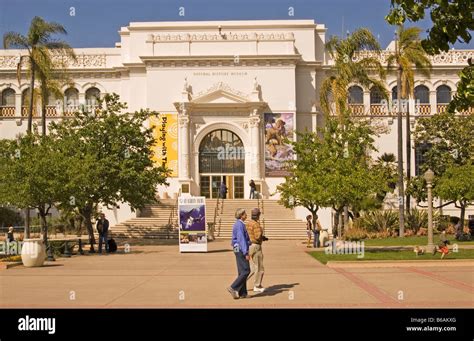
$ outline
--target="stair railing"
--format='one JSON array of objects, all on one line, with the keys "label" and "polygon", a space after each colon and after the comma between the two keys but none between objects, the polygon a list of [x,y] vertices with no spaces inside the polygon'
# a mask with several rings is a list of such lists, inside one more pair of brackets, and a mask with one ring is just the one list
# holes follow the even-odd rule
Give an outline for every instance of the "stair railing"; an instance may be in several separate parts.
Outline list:
[{"label": "stair railing", "polygon": [[[214,210],[213,225],[214,230],[216,230],[216,224],[217,218],[219,215],[220,217],[219,210],[220,205],[223,206],[223,199],[220,198],[220,196],[218,196],[216,201],[216,205]],[[217,230],[217,235],[219,238],[220,234],[220,230],[221,218],[219,217],[219,227]],[[222,215],[222,210],[221,213]]]},{"label": "stair railing", "polygon": [[178,194],[174,203],[172,206],[172,208],[169,217],[168,223],[168,227],[170,230],[177,226],[178,224],[178,217],[177,213],[178,205],[178,201],[181,194],[181,189],[179,189]]}]

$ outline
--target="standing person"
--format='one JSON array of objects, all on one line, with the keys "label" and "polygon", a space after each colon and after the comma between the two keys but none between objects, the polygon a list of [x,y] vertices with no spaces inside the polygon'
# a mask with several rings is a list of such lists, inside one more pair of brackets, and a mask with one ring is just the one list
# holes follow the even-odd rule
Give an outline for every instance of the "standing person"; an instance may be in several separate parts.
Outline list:
[{"label": "standing person", "polygon": [[251,243],[245,226],[245,222],[247,215],[244,209],[237,209],[235,215],[236,221],[233,226],[232,235],[232,240],[231,244],[233,248],[237,263],[238,275],[237,279],[227,289],[234,299],[243,298],[248,296],[246,282],[250,271],[249,258],[250,260],[249,249]]},{"label": "standing person", "polygon": [[107,254],[109,251],[107,236],[109,227],[109,221],[105,218],[105,214],[101,212],[100,217],[100,218],[97,222],[97,223],[96,227],[99,234],[99,253],[102,253],[102,243],[104,243],[106,252]]},{"label": "standing person", "polygon": [[314,238],[313,243],[313,247],[315,248],[319,248],[320,246],[320,242],[319,238],[322,228],[317,215],[315,215],[315,223],[313,227]]},{"label": "standing person", "polygon": [[312,215],[308,215],[306,218],[306,223],[307,241],[307,247],[310,248],[311,246],[311,239],[313,231],[312,224]]},{"label": "standing person", "polygon": [[15,241],[14,236],[14,230],[13,226],[10,226],[7,233],[7,242],[9,243]]},{"label": "standing person", "polygon": [[227,191],[227,187],[224,182],[221,182],[220,189],[220,197],[223,199],[227,198],[226,197]]},{"label": "standing person", "polygon": [[248,279],[250,279],[255,273],[255,280],[253,290],[255,292],[264,292],[265,288],[261,286],[264,273],[263,258],[262,244],[264,240],[266,240],[265,236],[263,235],[263,231],[259,223],[259,219],[261,214],[260,210],[258,208],[254,208],[251,212],[251,221],[247,225],[247,230],[251,243],[249,250],[249,255],[251,259],[250,265],[251,269]]},{"label": "standing person", "polygon": [[250,188],[250,195],[249,199],[255,199],[256,197],[256,185],[253,179],[251,179],[249,184]]}]

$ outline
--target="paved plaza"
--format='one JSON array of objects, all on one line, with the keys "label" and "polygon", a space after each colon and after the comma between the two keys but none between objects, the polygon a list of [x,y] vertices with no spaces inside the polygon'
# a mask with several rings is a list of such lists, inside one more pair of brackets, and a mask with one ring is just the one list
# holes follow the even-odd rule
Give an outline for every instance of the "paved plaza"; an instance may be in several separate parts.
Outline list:
[{"label": "paved plaza", "polygon": [[249,298],[233,300],[226,289],[236,277],[235,258],[227,239],[209,243],[209,253],[178,253],[178,245],[135,245],[132,241],[130,252],[126,254],[121,246],[118,254],[104,255],[95,254],[58,259],[40,268],[26,268],[20,266],[0,271],[0,308],[50,307],[55,308],[81,308],[86,307],[109,308],[189,308],[206,307],[210,308],[231,307],[335,308],[346,307],[350,308],[457,307],[474,307],[474,261],[448,262],[435,266],[420,263],[381,266],[345,266],[329,267],[320,263],[310,256],[301,241],[269,241],[264,246],[265,274],[263,284],[269,289],[263,293],[250,293]]}]

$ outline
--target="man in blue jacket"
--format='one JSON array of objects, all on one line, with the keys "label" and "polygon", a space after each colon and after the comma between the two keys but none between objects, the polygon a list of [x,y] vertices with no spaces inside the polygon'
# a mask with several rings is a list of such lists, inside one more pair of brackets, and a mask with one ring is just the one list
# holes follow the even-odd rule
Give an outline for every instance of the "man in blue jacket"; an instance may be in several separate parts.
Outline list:
[{"label": "man in blue jacket", "polygon": [[231,244],[233,248],[237,263],[238,275],[237,279],[227,289],[234,299],[243,298],[248,296],[246,284],[248,276],[250,272],[249,255],[249,247],[251,243],[246,229],[245,222],[247,215],[244,209],[238,209],[235,215],[236,221],[233,226],[232,235],[232,242]]}]

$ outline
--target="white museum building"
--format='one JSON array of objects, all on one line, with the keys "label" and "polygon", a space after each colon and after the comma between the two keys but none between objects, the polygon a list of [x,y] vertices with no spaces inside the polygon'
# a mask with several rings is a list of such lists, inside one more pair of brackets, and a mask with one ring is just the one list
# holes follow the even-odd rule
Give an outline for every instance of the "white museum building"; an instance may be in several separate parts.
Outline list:
[{"label": "white museum building", "polygon": [[[75,48],[77,60],[69,62],[69,72],[75,84],[64,85],[64,99],[52,99],[47,109],[47,120],[65,119],[82,105],[90,106],[94,99],[107,93],[117,93],[131,111],[147,108],[175,117],[177,123],[170,134],[176,134],[176,160],[169,154],[168,164],[175,172],[169,180],[170,186],[159,188],[159,197],[174,196],[178,193],[215,198],[218,194],[218,184],[225,182],[228,189],[227,199],[249,198],[249,182],[252,178],[265,199],[277,199],[276,186],[284,180],[284,173],[279,167],[280,161],[293,157],[292,151],[281,148],[282,141],[271,135],[283,131],[288,137],[296,131],[316,130],[323,117],[319,104],[319,88],[331,70],[333,62],[325,51],[326,27],[311,20],[251,20],[245,21],[159,22],[133,22],[119,30],[120,41],[111,48]],[[415,86],[415,98],[419,104],[410,119],[413,126],[419,117],[435,114],[444,110],[454,94],[458,80],[457,73],[467,65],[468,58],[474,57],[474,50],[453,50],[431,57],[433,67],[430,79],[416,73]],[[19,86],[16,76],[18,57],[26,51],[0,49],[0,138],[13,138],[26,131],[27,120],[26,96],[29,84],[26,77]],[[384,127],[384,133],[375,141],[379,153],[397,153],[397,126],[394,112],[386,110],[378,93],[354,84],[350,89],[353,115],[368,117],[376,124]],[[112,225],[135,215],[124,206],[112,221]],[[386,86],[390,93],[396,86],[396,73],[392,72],[387,75]],[[411,168],[416,174],[420,158],[419,151],[415,150]],[[393,42],[379,57],[384,62],[393,49]],[[320,216],[323,223],[330,224],[330,210]],[[217,156],[221,146],[231,157],[222,159]],[[296,217],[305,217],[305,210],[295,210]],[[40,124],[39,110],[35,110],[34,122]]]}]

